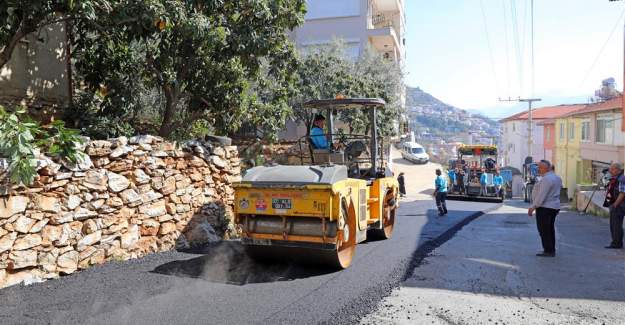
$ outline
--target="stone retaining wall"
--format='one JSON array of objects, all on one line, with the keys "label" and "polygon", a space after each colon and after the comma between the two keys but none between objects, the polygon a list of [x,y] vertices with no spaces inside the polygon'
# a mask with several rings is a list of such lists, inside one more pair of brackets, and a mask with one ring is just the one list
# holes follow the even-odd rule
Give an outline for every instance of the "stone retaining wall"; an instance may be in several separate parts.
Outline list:
[{"label": "stone retaining wall", "polygon": [[[28,188],[11,188],[0,200],[0,288],[22,282],[29,283],[56,277],[111,260],[125,260],[156,252],[216,241],[235,233],[231,221],[234,192],[230,183],[240,180],[240,169],[237,148],[200,141],[188,141],[181,146],[163,141],[160,137],[146,136],[87,142],[84,149],[88,156],[79,165],[39,156],[36,184]],[[0,180],[7,177],[2,171],[3,164],[0,160]]]}]

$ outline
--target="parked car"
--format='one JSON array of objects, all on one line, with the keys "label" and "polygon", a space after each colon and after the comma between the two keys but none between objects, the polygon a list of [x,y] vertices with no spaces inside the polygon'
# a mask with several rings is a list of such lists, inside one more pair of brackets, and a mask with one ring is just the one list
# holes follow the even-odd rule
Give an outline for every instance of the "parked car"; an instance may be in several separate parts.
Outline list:
[{"label": "parked car", "polygon": [[423,147],[419,144],[415,142],[405,142],[402,147],[402,158],[417,164],[426,164],[429,162],[430,158]]},{"label": "parked car", "polygon": [[397,141],[394,144],[396,148],[401,150],[406,142],[408,137],[406,136],[408,135],[401,135]]}]

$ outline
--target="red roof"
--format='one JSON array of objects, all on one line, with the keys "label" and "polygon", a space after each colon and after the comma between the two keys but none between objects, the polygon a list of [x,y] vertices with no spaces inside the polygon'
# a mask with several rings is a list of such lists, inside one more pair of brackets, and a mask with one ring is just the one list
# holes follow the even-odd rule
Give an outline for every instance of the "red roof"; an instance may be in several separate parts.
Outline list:
[{"label": "red roof", "polygon": [[609,111],[623,108],[623,98],[624,97],[620,96],[603,102],[590,104],[586,105],[584,108],[570,113],[569,116],[586,114],[588,113],[605,111]]},{"label": "red roof", "polygon": [[[532,118],[535,120],[540,120],[553,119],[561,117],[570,113],[584,108],[587,104],[574,104],[570,105],[563,105],[543,107],[532,110]],[[526,120],[529,118],[527,110],[503,119],[499,122],[504,122],[516,120]]]}]

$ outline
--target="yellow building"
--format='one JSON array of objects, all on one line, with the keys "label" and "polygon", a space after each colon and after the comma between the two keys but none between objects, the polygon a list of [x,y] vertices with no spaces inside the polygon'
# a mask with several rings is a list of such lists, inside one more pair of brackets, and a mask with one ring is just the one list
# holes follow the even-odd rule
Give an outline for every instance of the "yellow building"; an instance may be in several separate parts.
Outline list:
[{"label": "yellow building", "polygon": [[566,190],[569,198],[573,197],[577,186],[583,179],[583,169],[581,155],[582,123],[581,118],[577,117],[574,112],[563,116],[555,120],[555,145],[554,162],[557,174],[562,178],[563,186]]}]

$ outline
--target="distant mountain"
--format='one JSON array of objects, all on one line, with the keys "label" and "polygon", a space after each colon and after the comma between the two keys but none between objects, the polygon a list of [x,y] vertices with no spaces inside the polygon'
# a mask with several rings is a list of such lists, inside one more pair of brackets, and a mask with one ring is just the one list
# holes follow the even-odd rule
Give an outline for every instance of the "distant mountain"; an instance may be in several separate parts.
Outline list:
[{"label": "distant mountain", "polygon": [[414,88],[410,87],[407,87],[407,91],[406,106],[410,108],[411,107],[425,106],[442,108],[446,109],[453,108],[453,107],[444,103],[436,98],[430,94],[422,90],[418,87]]},{"label": "distant mountain", "polygon": [[447,104],[439,100],[430,94],[417,87],[418,88],[407,87],[406,94],[406,105],[412,128],[419,133],[425,132],[437,136],[448,136],[466,132],[472,132],[487,136],[496,136],[499,132],[499,123],[481,114],[474,112],[470,112]]}]

